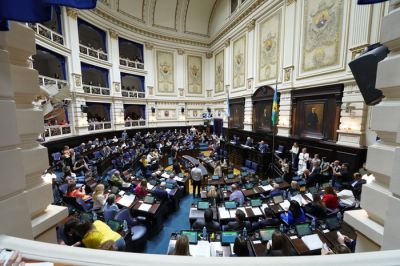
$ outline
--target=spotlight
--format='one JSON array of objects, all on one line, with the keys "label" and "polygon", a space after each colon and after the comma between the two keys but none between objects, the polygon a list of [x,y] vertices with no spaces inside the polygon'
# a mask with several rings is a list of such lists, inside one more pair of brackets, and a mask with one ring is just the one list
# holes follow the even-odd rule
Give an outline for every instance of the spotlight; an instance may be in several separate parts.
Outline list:
[{"label": "spotlight", "polygon": [[378,43],[368,47],[366,52],[359,57],[350,62],[349,66],[366,104],[369,105],[375,105],[379,103],[384,97],[381,90],[375,88],[378,63],[384,59],[390,51],[389,51],[387,47]]}]

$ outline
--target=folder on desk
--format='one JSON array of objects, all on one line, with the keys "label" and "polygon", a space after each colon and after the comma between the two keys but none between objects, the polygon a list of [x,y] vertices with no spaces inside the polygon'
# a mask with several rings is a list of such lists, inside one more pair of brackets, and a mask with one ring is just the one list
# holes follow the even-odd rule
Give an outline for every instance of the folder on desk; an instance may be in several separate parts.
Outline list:
[{"label": "folder on desk", "polygon": [[117,203],[120,205],[124,206],[125,207],[130,207],[133,202],[135,199],[135,195],[131,194],[127,195],[126,193]]},{"label": "folder on desk", "polygon": [[272,186],[268,184],[269,185],[262,186],[258,186],[261,187],[264,191],[268,192],[266,191],[270,191],[274,188]]},{"label": "folder on desk", "polygon": [[255,216],[261,216],[263,214],[259,207],[255,207],[251,208]]},{"label": "folder on desk", "polygon": [[148,212],[152,206],[151,204],[143,203],[139,206],[138,210],[139,210],[143,211]]},{"label": "folder on desk", "polygon": [[308,248],[309,250],[313,250],[320,249],[323,247],[323,244],[318,235],[319,234],[314,234],[310,235],[304,236],[301,238],[304,243]]},{"label": "folder on desk", "polygon": [[230,218],[230,214],[228,210],[227,211],[224,207],[220,207],[218,208],[219,212],[220,219],[228,219]]},{"label": "folder on desk", "polygon": [[285,211],[289,209],[290,205],[290,202],[287,200],[282,201],[284,202],[279,203],[280,207],[284,210],[285,210]]},{"label": "folder on desk", "polygon": [[262,212],[263,213],[264,213],[264,209],[268,207],[269,208],[270,208],[268,204],[267,203],[263,203],[261,207],[260,208]]}]

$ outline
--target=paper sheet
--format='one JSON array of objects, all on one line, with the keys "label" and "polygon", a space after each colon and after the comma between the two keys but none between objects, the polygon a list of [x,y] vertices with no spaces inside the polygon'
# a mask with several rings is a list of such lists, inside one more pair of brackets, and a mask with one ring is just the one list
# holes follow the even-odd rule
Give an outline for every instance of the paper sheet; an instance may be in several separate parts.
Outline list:
[{"label": "paper sheet", "polygon": [[170,175],[168,175],[168,174],[164,172],[161,176],[162,177],[168,179]]},{"label": "paper sheet", "polygon": [[289,209],[290,203],[288,200],[285,200],[282,202],[278,204],[280,205],[282,209],[287,210]]},{"label": "paper sheet", "polygon": [[230,214],[228,210],[227,211],[224,207],[220,207],[218,208],[220,219],[228,219],[230,218]]},{"label": "paper sheet", "polygon": [[175,176],[174,179],[175,180],[179,182],[182,182],[183,180],[184,179],[178,176]]},{"label": "paper sheet", "polygon": [[253,207],[252,210],[254,214],[254,215],[258,216],[263,214],[259,207]]},{"label": "paper sheet", "polygon": [[299,194],[290,198],[292,199],[290,200],[294,200],[298,202],[301,207],[302,203],[302,198],[301,194]]},{"label": "paper sheet", "polygon": [[197,245],[192,245],[194,244],[189,245],[189,249],[191,256],[198,257],[210,257],[211,254],[210,249],[210,243],[207,241],[198,241]]},{"label": "paper sheet", "polygon": [[139,206],[138,210],[144,211],[148,212],[152,206],[151,204],[143,203]]},{"label": "paper sheet", "polygon": [[229,210],[230,218],[235,218],[236,216],[236,209],[231,209]]},{"label": "paper sheet", "polygon": [[320,249],[322,248],[323,244],[318,235],[319,234],[314,234],[310,235],[304,236],[303,235],[302,240],[309,249],[309,250],[313,250]]},{"label": "paper sheet", "polygon": [[203,210],[199,210],[196,208],[191,208],[190,210],[189,217],[192,218],[203,218],[204,216],[204,212]]},{"label": "paper sheet", "polygon": [[264,214],[264,209],[268,207],[269,208],[268,204],[267,203],[263,203],[261,207],[262,214],[263,212]]},{"label": "paper sheet", "polygon": [[135,195],[131,194],[129,195],[125,194],[118,202],[118,204],[119,204],[126,207],[130,207],[130,206],[133,202],[135,199]]},{"label": "paper sheet", "polygon": [[147,183],[147,189],[149,190],[151,190],[155,187],[149,183]]},{"label": "paper sheet", "polygon": [[211,242],[210,245],[210,252],[212,257],[230,257],[231,253],[231,249],[230,246],[223,246],[222,247],[221,242]]},{"label": "paper sheet", "polygon": [[308,192],[308,193],[305,194],[305,195],[311,202],[313,199],[313,198],[312,194]]},{"label": "paper sheet", "polygon": [[269,185],[262,186],[258,186],[260,187],[265,191],[270,191],[274,188],[272,186],[268,184]]}]

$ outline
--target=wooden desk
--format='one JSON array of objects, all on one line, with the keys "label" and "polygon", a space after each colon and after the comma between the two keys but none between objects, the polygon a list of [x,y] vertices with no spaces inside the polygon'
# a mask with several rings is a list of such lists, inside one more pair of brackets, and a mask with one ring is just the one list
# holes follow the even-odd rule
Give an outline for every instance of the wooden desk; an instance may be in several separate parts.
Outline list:
[{"label": "wooden desk", "polygon": [[207,185],[212,185],[216,186],[225,185],[225,181],[223,177],[221,177],[217,180],[213,180],[212,178],[209,178],[207,181]]},{"label": "wooden desk", "polygon": [[[310,250],[306,245],[301,238],[299,238],[291,239],[291,236],[287,235],[285,235],[287,239],[291,244],[294,249],[298,255],[319,255],[321,254],[320,249]],[[318,230],[315,231],[315,232],[323,243],[328,243],[328,239],[325,237],[324,233],[322,233]]]},{"label": "wooden desk", "polygon": [[155,234],[159,232],[161,230],[164,216],[162,212],[160,207],[161,205],[160,203],[156,203],[152,204],[152,205],[148,211],[144,211],[139,209],[139,208],[143,203],[142,201],[138,201],[132,206],[131,211],[133,217],[142,216],[146,217],[146,218],[150,223],[152,227],[152,232],[151,233]]},{"label": "wooden desk", "polygon": [[208,171],[207,170],[204,166],[199,160],[194,158],[191,156],[187,155],[183,155],[182,158],[190,162],[193,166],[197,164],[198,164],[200,169],[201,169],[202,173],[203,176],[208,175]]}]

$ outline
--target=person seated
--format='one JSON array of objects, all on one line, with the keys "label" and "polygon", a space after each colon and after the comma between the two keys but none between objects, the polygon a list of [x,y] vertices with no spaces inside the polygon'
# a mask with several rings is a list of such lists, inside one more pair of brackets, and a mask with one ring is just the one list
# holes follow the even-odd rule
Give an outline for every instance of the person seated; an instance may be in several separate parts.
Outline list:
[{"label": "person seated", "polygon": [[323,180],[330,180],[331,178],[331,168],[329,162],[327,161],[327,157],[322,157],[321,163],[320,166],[320,173],[323,178]]},{"label": "person seated", "polygon": [[290,203],[289,210],[286,212],[281,214],[280,216],[283,221],[287,224],[289,225],[293,225],[297,223],[305,222],[306,221],[306,217],[303,210],[300,205],[296,200],[291,200]]},{"label": "person seated", "polygon": [[86,248],[100,249],[103,243],[107,241],[114,241],[118,251],[125,251],[125,241],[123,237],[119,234],[115,232],[106,224],[99,220],[97,220],[92,223],[88,222],[80,223],[73,229],[75,234],[81,239],[81,241]]},{"label": "person seated", "polygon": [[333,172],[333,174],[332,185],[340,188],[344,181],[345,182],[351,181],[349,179],[348,163],[343,163],[339,170],[337,172],[334,167]]},{"label": "person seated", "polygon": [[242,231],[245,227],[249,233],[252,229],[251,224],[249,221],[245,221],[246,217],[245,213],[242,210],[238,209],[235,214],[235,221],[233,221],[229,222],[226,226],[224,226],[225,231]]},{"label": "person seated", "polygon": [[161,184],[154,189],[153,194],[155,197],[157,199],[161,201],[167,201],[169,198],[168,192],[166,190],[166,182],[161,182]]},{"label": "person seated", "polygon": [[174,252],[171,254],[173,255],[188,256],[192,256],[190,255],[189,246],[189,240],[187,235],[180,235],[176,241],[175,246]]},{"label": "person seated", "polygon": [[115,171],[110,180],[111,180],[112,183],[116,186],[121,188],[122,187],[129,187],[130,184],[125,182],[124,181],[121,176],[119,171],[117,171],[119,170]]},{"label": "person seated", "polygon": [[222,196],[218,192],[215,186],[212,185],[207,193],[207,198],[211,204],[212,206],[216,206],[217,203],[221,202]]},{"label": "person seated", "polygon": [[178,161],[179,160],[174,160],[173,167],[173,171],[176,173],[174,174],[178,174],[182,172],[181,169],[181,167]]},{"label": "person seated", "polygon": [[337,193],[337,196],[339,200],[339,205],[341,208],[354,207],[356,206],[356,200],[354,196],[353,191],[348,189],[344,189]]},{"label": "person seated", "polygon": [[177,180],[175,180],[175,174],[173,173],[171,173],[168,178],[165,182],[168,184],[172,184],[174,188],[175,187],[178,185]]},{"label": "person seated", "polygon": [[147,183],[146,179],[142,179],[139,185],[136,186],[134,191],[137,196],[141,198],[143,198],[148,194]]},{"label": "person seated", "polygon": [[68,184],[68,186],[66,196],[71,197],[80,198],[84,199],[88,197],[85,192],[85,185],[81,186],[80,188],[76,188],[76,184],[73,182],[72,182]]},{"label": "person seated", "polygon": [[322,219],[326,217],[327,213],[326,207],[324,206],[320,196],[319,193],[316,193],[312,194],[312,198],[313,196],[312,202],[311,202],[304,206],[306,213],[307,213],[317,218],[318,219]]},{"label": "person seated", "polygon": [[253,140],[249,137],[247,137],[245,144],[246,146],[251,147],[252,147],[253,143]]},{"label": "person seated", "polygon": [[258,222],[254,222],[252,226],[253,226],[253,230],[271,226],[278,226],[280,225],[280,221],[279,218],[276,217],[274,212],[268,207],[267,206],[264,210],[264,218],[260,217],[259,221]]},{"label": "person seated", "polygon": [[89,172],[89,168],[85,160],[84,161],[84,157],[80,156],[75,162],[73,167],[73,171],[81,176],[83,176],[88,170]]},{"label": "person seated", "polygon": [[105,203],[103,210],[104,212],[111,211],[115,211],[115,213],[119,211],[119,207],[118,206],[115,202],[116,198],[115,194],[111,194],[107,197],[106,201],[106,205]]},{"label": "person seated", "polygon": [[343,235],[339,232],[338,234],[337,241],[339,244],[334,246],[333,250],[332,251],[329,247],[328,249],[322,248],[321,251],[321,255],[325,255],[342,254],[354,253],[355,251],[355,247],[356,241],[352,239],[345,235]]},{"label": "person seated", "polygon": [[288,197],[289,198],[290,198],[299,194],[300,194],[300,187],[297,181],[292,181],[289,188],[287,189]]},{"label": "person seated", "polygon": [[334,187],[329,186],[327,187],[326,187],[324,191],[324,195],[322,200],[325,207],[333,210],[337,209],[339,206],[339,200],[336,193],[333,188]]},{"label": "person seated", "polygon": [[117,143],[119,141],[117,137],[115,135],[112,140],[113,143]]},{"label": "person seated", "polygon": [[366,163],[364,162],[362,167],[358,170],[358,174],[359,172],[361,176],[367,175],[368,176],[371,174],[367,168],[366,167]]},{"label": "person seated", "polygon": [[215,161],[219,161],[220,157],[219,158],[218,152],[215,151],[212,156],[212,159]]},{"label": "person seated", "polygon": [[361,173],[354,173],[353,176],[353,180],[351,184],[351,187],[355,198],[360,201],[361,194],[362,190],[362,186],[365,184],[366,184],[366,180],[362,179],[362,177]]},{"label": "person seated", "polygon": [[202,230],[205,226],[207,231],[208,232],[216,232],[221,230],[220,224],[217,222],[213,220],[213,210],[210,208],[209,208],[204,211],[204,219],[200,218],[196,220],[193,224],[193,230]]},{"label": "person seated", "polygon": [[263,140],[259,143],[258,148],[258,150],[262,153],[266,153],[268,150],[268,146]]},{"label": "person seated", "polygon": [[250,255],[250,254],[248,246],[247,239],[241,236],[237,236],[234,243],[233,248],[233,254],[230,256],[245,257]]},{"label": "person seated", "polygon": [[282,233],[277,231],[272,234],[272,240],[267,242],[265,256],[286,256],[290,255],[289,251]]},{"label": "person seated", "polygon": [[98,184],[97,186],[96,184],[95,190],[92,195],[93,203],[93,211],[101,211],[102,213],[105,203],[106,203],[107,195],[105,194],[104,193],[105,188],[103,184]]},{"label": "person seated", "polygon": [[73,230],[79,222],[79,220],[75,218],[70,218],[65,224],[58,227],[57,231],[57,235],[58,243],[62,245],[74,246],[76,247],[81,246],[81,243],[79,238],[74,234]]},{"label": "person seated", "polygon": [[244,195],[241,190],[240,190],[236,184],[234,184],[230,187],[232,188],[232,192],[230,196],[229,197],[229,201],[233,201],[237,202],[237,204],[241,206],[244,202]]},{"label": "person seated", "polygon": [[68,183],[72,182],[72,181],[76,183],[76,174],[72,172],[70,167],[69,166],[65,166],[64,168],[63,166],[63,174],[62,183]]},{"label": "person seated", "polygon": [[279,195],[283,195],[284,193],[284,191],[280,189],[280,185],[276,183],[274,183],[272,187],[274,188],[270,191],[270,197],[273,197]]}]

